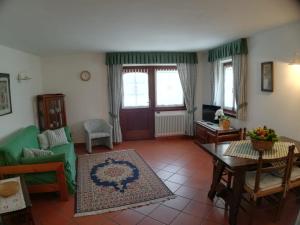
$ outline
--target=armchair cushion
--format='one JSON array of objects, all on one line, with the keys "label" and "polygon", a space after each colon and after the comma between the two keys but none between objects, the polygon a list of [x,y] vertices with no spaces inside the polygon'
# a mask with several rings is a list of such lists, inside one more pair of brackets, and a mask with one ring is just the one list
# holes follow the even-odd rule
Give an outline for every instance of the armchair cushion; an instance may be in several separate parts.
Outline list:
[{"label": "armchair cushion", "polygon": [[110,133],[102,132],[96,132],[94,133],[89,133],[89,137],[93,139],[95,138],[108,137],[110,136]]}]

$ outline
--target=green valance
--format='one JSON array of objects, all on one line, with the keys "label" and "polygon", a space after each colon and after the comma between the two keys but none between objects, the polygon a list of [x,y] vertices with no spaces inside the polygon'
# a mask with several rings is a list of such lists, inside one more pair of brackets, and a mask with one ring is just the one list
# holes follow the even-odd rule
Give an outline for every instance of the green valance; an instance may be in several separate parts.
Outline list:
[{"label": "green valance", "polygon": [[218,59],[229,57],[235,55],[246,54],[248,53],[247,40],[246,38],[242,38],[242,39],[237,40],[220,46],[216,48],[209,50],[208,55],[208,61],[211,62],[212,62]]},{"label": "green valance", "polygon": [[106,56],[106,63],[107,65],[114,64],[173,64],[182,63],[197,64],[198,62],[197,57],[197,53],[195,52],[113,52],[111,53],[107,53]]}]

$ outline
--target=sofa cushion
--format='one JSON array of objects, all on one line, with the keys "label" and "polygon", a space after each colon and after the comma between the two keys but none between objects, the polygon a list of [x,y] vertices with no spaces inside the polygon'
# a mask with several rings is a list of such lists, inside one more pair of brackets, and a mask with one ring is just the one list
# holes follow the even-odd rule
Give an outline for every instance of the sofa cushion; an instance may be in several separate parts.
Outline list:
[{"label": "sofa cushion", "polygon": [[39,164],[44,163],[57,162],[61,162],[65,163],[66,159],[65,158],[65,154],[63,153],[59,154],[55,154],[51,155],[43,156],[32,158],[21,158],[20,163],[21,164]]},{"label": "sofa cushion", "polygon": [[39,148],[39,144],[37,139],[38,129],[34,126],[28,126],[30,127],[23,128],[8,137],[0,146],[0,150],[2,157],[4,160],[3,165],[15,165],[19,164],[19,162],[22,156],[23,150],[23,148]]},{"label": "sofa cushion", "polygon": [[48,149],[49,147],[49,143],[47,135],[47,131],[45,131],[43,132],[39,134],[38,133],[38,137],[37,135],[40,146],[41,149]]},{"label": "sofa cushion", "polygon": [[61,145],[66,144],[68,143],[67,136],[66,136],[64,128],[59,128],[61,129],[52,130],[48,130],[47,133],[46,132],[48,138],[49,144],[51,148],[57,146]]},{"label": "sofa cushion", "polygon": [[37,149],[33,148],[24,148],[23,151],[23,157],[26,158],[33,158],[46,156],[53,155],[53,152],[48,150]]},{"label": "sofa cushion", "polygon": [[[54,154],[50,156],[41,157],[35,158],[27,158],[29,159],[22,158],[21,163],[24,164],[35,164],[53,162],[63,162],[64,164],[66,180],[67,181],[68,189],[70,193],[74,193],[75,189],[76,166],[76,155],[75,155],[73,143],[69,143],[64,145],[63,145],[52,148],[51,151],[55,153]],[[41,184],[45,182],[46,183],[52,183],[56,181],[56,177],[54,172],[46,172],[48,173],[28,174],[25,177],[25,179],[28,184]]]}]

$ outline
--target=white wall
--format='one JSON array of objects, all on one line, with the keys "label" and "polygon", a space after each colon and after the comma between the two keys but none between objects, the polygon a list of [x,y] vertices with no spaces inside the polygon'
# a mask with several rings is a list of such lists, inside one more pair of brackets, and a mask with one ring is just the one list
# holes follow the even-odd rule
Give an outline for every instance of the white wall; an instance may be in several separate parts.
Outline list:
[{"label": "white wall", "polygon": [[[37,124],[36,117],[36,105],[35,96],[41,93],[42,87],[41,65],[40,61],[40,57],[36,56],[13,49],[2,46],[0,46],[0,73],[6,73],[10,74],[11,93],[12,109],[12,114],[0,116],[0,140],[9,134],[22,127],[33,124]],[[19,82],[16,80],[17,76],[19,72],[24,72],[28,74],[33,79],[27,81]]]},{"label": "white wall", "polygon": [[[248,39],[248,47],[249,51],[248,60],[248,118],[245,123],[233,120],[233,124],[237,126],[246,126],[250,129],[260,125],[266,125],[275,129],[281,135],[291,137],[300,141],[300,125],[299,121],[300,109],[300,66],[297,67],[288,65],[288,62],[296,51],[300,52],[300,21],[280,27],[255,34]],[[261,92],[260,87],[260,78],[261,74],[260,70],[261,62],[274,61],[274,93]],[[209,90],[209,64],[205,62],[205,78],[202,87],[207,93]],[[205,103],[210,103],[210,95],[208,94],[203,98]]]},{"label": "white wall", "polygon": [[[44,93],[63,93],[67,96],[65,98],[67,117],[67,123],[71,128],[73,137],[75,142],[84,142],[84,135],[82,125],[85,120],[93,118],[99,118],[108,119],[107,87],[105,56],[104,54],[77,54],[73,55],[70,55],[51,57],[42,58],[43,86]],[[88,81],[81,81],[80,76],[80,72],[83,70],[88,70],[91,74],[91,79]]]},{"label": "white wall", "polygon": [[[61,92],[66,94],[66,106],[68,123],[72,129],[75,142],[83,142],[82,122],[87,119],[94,118],[101,118],[108,119],[106,67],[104,54],[78,54],[43,58],[2,46],[0,46],[0,73],[10,73],[11,81],[12,103],[13,113],[5,116],[0,116],[0,139],[21,127],[36,123],[35,95],[43,93],[56,93]],[[249,38],[248,42],[249,52],[248,100],[249,106],[248,119],[245,123],[233,120],[233,124],[250,128],[265,124],[277,130],[280,135],[285,135],[300,140],[300,126],[298,121],[300,113],[300,69],[287,65],[288,61],[296,51],[300,51],[300,21],[273,29],[258,33]],[[195,115],[196,119],[201,119],[201,108],[203,103],[210,103],[210,84],[209,63],[207,63],[207,53],[198,53],[199,62],[196,95],[196,104],[198,108]],[[274,61],[274,74],[275,84],[273,93],[260,92],[260,63],[265,61]],[[82,70],[89,70],[93,76],[89,82],[80,81],[79,75]],[[27,72],[33,79],[19,83],[15,78],[19,72]]]}]

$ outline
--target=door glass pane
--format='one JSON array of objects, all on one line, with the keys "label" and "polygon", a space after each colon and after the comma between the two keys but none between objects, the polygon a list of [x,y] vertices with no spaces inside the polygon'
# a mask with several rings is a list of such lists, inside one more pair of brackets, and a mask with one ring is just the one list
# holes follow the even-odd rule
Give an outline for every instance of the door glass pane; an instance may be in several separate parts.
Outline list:
[{"label": "door glass pane", "polygon": [[232,110],[234,105],[234,101],[233,84],[234,84],[233,77],[233,73],[232,66],[224,66],[224,108],[226,108]]},{"label": "door glass pane", "polygon": [[156,106],[164,107],[177,106],[182,106],[184,105],[183,92],[178,72],[177,70],[167,71],[161,70],[157,70],[156,73]]},{"label": "door glass pane", "polygon": [[130,108],[145,107],[149,107],[149,94],[148,77],[148,73],[142,72],[130,72],[128,73],[124,73],[123,76],[123,108]]}]

